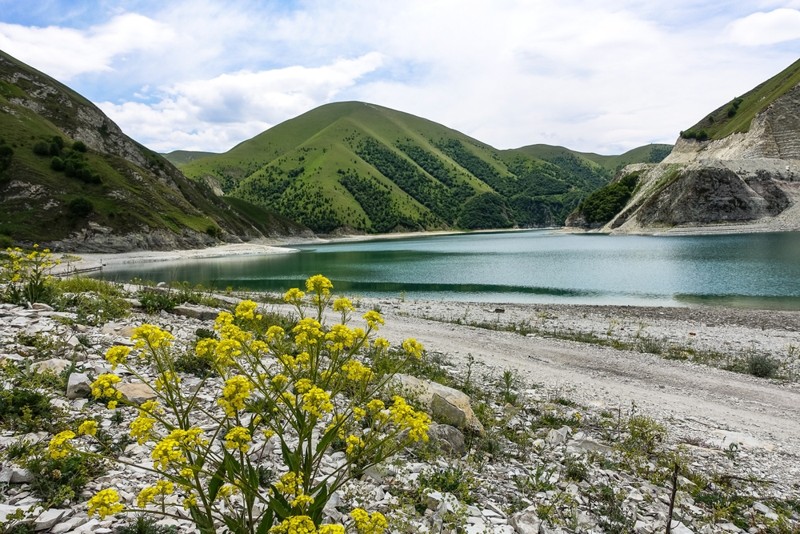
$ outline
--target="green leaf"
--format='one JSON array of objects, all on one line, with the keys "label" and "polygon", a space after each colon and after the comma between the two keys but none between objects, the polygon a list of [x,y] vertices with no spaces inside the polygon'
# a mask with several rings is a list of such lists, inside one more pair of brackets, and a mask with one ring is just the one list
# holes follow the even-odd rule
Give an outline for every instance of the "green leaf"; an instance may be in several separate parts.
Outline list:
[{"label": "green leaf", "polygon": [[290,472],[295,472],[295,473],[300,471],[300,460],[296,455],[291,452],[289,448],[286,444],[282,438],[281,443],[282,455],[285,463],[289,469]]},{"label": "green leaf", "polygon": [[223,516],[223,520],[230,531],[235,534],[247,534],[247,531],[245,527],[242,522],[232,517],[227,516]]},{"label": "green leaf", "polygon": [[313,502],[309,509],[309,515],[316,525],[319,525],[321,521],[324,508],[329,499],[328,488],[327,483],[321,482],[319,491],[316,494]]},{"label": "green leaf", "polygon": [[225,471],[225,466],[223,461],[219,466],[209,482],[208,491],[209,499],[212,503],[215,500],[219,490],[224,483],[223,475]]},{"label": "green leaf", "polygon": [[281,521],[291,515],[291,508],[288,502],[282,494],[272,485],[273,496],[269,503],[269,508],[273,510],[278,519]]},{"label": "green leaf", "polygon": [[266,534],[273,525],[274,517],[274,513],[272,509],[268,508],[263,518],[260,522],[256,530],[256,534]]}]

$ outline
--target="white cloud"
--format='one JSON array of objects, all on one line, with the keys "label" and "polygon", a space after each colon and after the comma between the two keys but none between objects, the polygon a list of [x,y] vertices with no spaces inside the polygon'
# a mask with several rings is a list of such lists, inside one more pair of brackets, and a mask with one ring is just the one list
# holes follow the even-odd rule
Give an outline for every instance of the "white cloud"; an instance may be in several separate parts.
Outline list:
[{"label": "white cloud", "polygon": [[311,68],[297,66],[257,72],[244,71],[221,75],[211,79],[179,83],[161,89],[156,103],[128,102],[117,104],[102,101],[99,105],[113,120],[124,127],[127,133],[138,139],[147,139],[149,147],[161,151],[169,151],[177,148],[205,150],[226,150],[238,142],[255,135],[275,124],[335,98],[342,90],[353,85],[362,76],[377,69],[381,64],[383,58],[375,52],[353,59],[343,59],[321,67]]},{"label": "white cloud", "polygon": [[768,45],[800,39],[800,10],[784,8],[780,8],[769,12],[757,12],[732,22],[727,29],[728,36],[735,43],[748,46]]},{"label": "white cloud", "polygon": [[604,153],[618,152],[652,141],[671,141],[705,114],[782,70],[797,58],[795,50],[768,44],[796,36],[798,0],[752,0],[724,6],[697,0],[675,0],[666,5],[624,0],[562,2],[558,0],[407,0],[399,4],[369,0],[306,0],[291,4],[253,0],[168,0],[139,8],[142,14],[119,14],[84,31],[65,28],[28,28],[0,23],[0,47],[25,61],[22,51],[37,59],[29,63],[59,78],[73,77],[73,86],[95,100],[132,137],[158,150],[187,148],[223,151],[270,126],[332,100],[364,100],[428,118],[501,148],[544,142]]},{"label": "white cloud", "polygon": [[157,50],[166,45],[174,37],[170,28],[145,16],[131,13],[113,17],[107,23],[91,27],[85,31],[53,26],[43,27],[27,27],[15,24],[0,23],[0,48],[19,59],[60,80],[67,81],[81,74],[113,71],[112,61],[117,57],[130,52],[145,50]]}]

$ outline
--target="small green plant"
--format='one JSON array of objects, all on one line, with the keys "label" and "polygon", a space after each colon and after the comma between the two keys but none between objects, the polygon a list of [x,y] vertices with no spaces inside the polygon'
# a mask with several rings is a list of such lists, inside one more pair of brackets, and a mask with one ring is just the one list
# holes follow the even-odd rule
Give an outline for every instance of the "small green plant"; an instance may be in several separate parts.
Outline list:
[{"label": "small green plant", "polygon": [[747,367],[748,373],[754,376],[762,378],[772,378],[776,373],[779,366],[777,361],[764,354],[755,353],[750,355],[747,360]]},{"label": "small green plant", "polygon": [[149,314],[154,314],[163,311],[170,311],[183,302],[179,302],[178,297],[170,291],[157,288],[149,288],[145,287],[137,293],[137,297],[143,309]]},{"label": "small green plant", "polygon": [[443,467],[435,468],[421,472],[418,479],[419,494],[422,499],[427,489],[431,489],[445,493],[449,493],[457,497],[460,502],[469,504],[475,502],[475,497],[473,493],[476,483],[473,476],[464,466],[456,464]]},{"label": "small green plant", "polygon": [[30,484],[31,490],[42,501],[45,508],[60,506],[72,501],[78,496],[88,482],[103,472],[103,463],[99,458],[77,454],[70,454],[57,458],[53,458],[40,446],[36,453],[30,456],[22,465],[34,476]]},{"label": "small green plant", "polygon": [[0,390],[0,426],[14,430],[29,432],[52,429],[57,417],[58,412],[51,405],[47,396],[39,392],[28,389],[14,388]]},{"label": "small green plant", "polygon": [[52,292],[51,282],[52,280],[51,271],[59,262],[53,258],[49,249],[39,250],[39,245],[34,245],[32,249],[27,252],[20,248],[7,248],[6,257],[0,260],[0,284],[4,284],[5,288],[0,295],[3,301],[19,304],[42,302],[43,303],[49,302]]},{"label": "small green plant", "polygon": [[588,473],[588,467],[580,458],[573,456],[567,456],[564,461],[565,470],[565,474],[568,480],[579,482],[586,480]]}]

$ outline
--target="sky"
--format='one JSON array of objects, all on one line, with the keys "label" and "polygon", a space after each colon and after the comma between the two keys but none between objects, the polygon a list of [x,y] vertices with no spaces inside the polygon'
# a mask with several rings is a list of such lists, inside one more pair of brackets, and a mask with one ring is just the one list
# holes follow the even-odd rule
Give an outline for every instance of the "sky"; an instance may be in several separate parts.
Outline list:
[{"label": "sky", "polygon": [[671,0],[667,2],[615,0],[226,0],[97,0],[0,0],[0,49],[51,76],[92,100],[132,138],[161,153],[179,149],[221,152],[273,126],[326,103],[355,100],[369,102],[427,118],[504,150],[542,142],[582,151],[614,155],[647,143],[673,143],[679,134],[713,110],[783,70],[800,57],[800,0],[727,1]]}]

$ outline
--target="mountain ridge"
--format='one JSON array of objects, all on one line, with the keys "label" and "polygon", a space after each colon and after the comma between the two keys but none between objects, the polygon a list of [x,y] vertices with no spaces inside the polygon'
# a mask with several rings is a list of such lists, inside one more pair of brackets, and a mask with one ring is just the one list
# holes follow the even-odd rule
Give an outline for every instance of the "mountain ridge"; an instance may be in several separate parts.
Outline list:
[{"label": "mountain ridge", "polygon": [[[198,159],[179,166],[188,176],[208,184],[216,191],[275,209],[319,232],[352,231],[371,233],[459,228],[476,229],[499,223],[503,226],[558,226],[581,198],[610,179],[612,172],[603,156],[591,155],[606,165],[563,148],[550,160],[529,156],[524,149],[499,150],[453,129],[421,117],[371,103],[350,101],[326,104],[277,125],[219,155]],[[505,216],[481,218],[482,209],[501,210]]]}]

